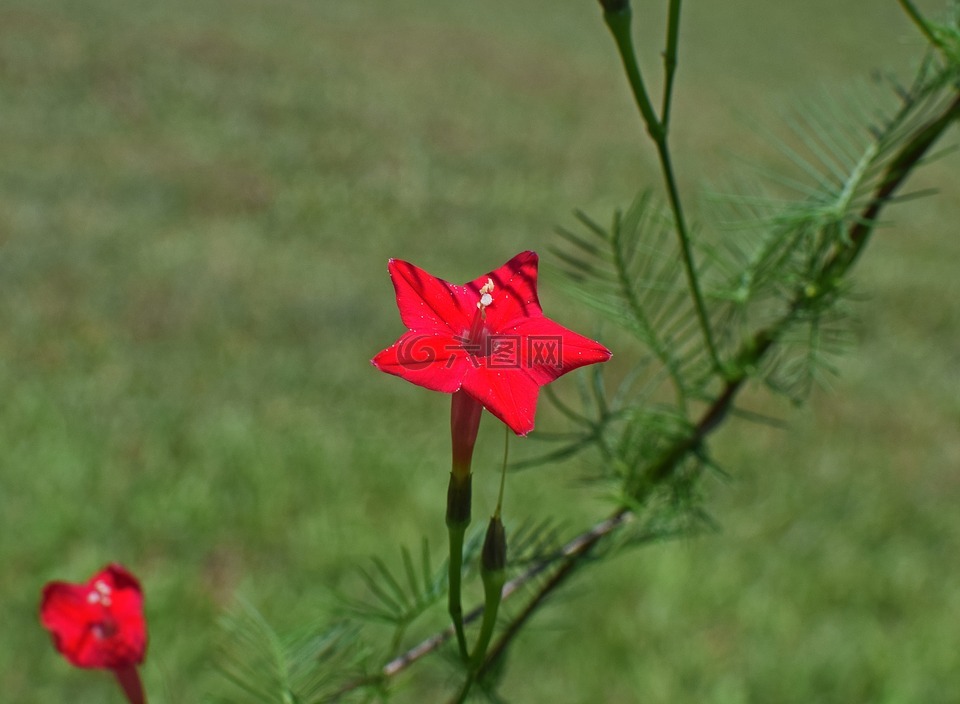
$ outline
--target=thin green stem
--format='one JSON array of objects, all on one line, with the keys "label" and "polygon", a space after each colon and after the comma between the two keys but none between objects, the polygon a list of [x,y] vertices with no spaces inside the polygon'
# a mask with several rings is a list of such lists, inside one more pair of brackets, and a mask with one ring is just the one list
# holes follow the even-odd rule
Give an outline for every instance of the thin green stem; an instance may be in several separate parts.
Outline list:
[{"label": "thin green stem", "polygon": [[621,58],[633,95],[649,134],[654,141],[659,142],[663,137],[663,127],[656,115],[643,79],[636,56],[632,38],[631,29],[632,11],[627,7],[622,10],[614,12],[604,12],[604,20],[613,35],[617,45]]},{"label": "thin green stem", "polygon": [[465,662],[469,660],[469,656],[464,628],[461,588],[462,564],[463,547],[466,524],[448,524],[449,547],[448,608],[456,636],[461,657]]},{"label": "thin green stem", "polygon": [[446,523],[448,530],[449,553],[448,566],[448,608],[457,638],[460,654],[466,663],[469,658],[464,629],[461,590],[464,535],[471,520],[472,486],[472,476],[469,472],[469,463],[466,468],[458,467],[456,460],[450,476],[447,495]]},{"label": "thin green stem", "polygon": [[495,511],[490,521],[481,557],[481,575],[484,588],[484,606],[480,632],[473,652],[470,657],[468,675],[457,701],[464,701],[485,661],[486,655],[496,626],[498,610],[503,597],[503,589],[505,582],[506,538],[501,518],[506,472],[509,460],[509,448],[510,430],[505,425],[504,452],[498,498]]},{"label": "thin green stem", "polygon": [[505,432],[504,439],[504,450],[502,468],[499,489],[498,498],[494,515],[499,518],[501,514],[504,493],[505,481],[509,457],[509,452],[510,430],[508,426],[504,425]]},{"label": "thin green stem", "polygon": [[470,672],[460,691],[453,701],[456,704],[462,704],[465,702],[474,682],[474,673]]},{"label": "thin green stem", "polygon": [[[655,143],[680,245],[686,276],[704,341],[714,367],[718,370],[722,368],[699,283],[693,258],[691,240],[676,180],[667,138],[667,121],[661,122],[656,116],[638,64],[631,34],[631,11],[627,8],[616,12],[604,12],[604,19],[614,38],[636,103],[649,135]],[[668,32],[668,53],[673,50],[675,62],[677,38],[679,34],[680,0],[673,0],[670,9],[670,23]],[[669,69],[669,85],[665,91],[664,99],[665,113],[668,118],[670,102],[666,90],[672,91],[674,67]]]},{"label": "thin green stem", "polygon": [[671,112],[674,80],[678,62],[679,28],[680,24],[681,0],[671,0],[669,8],[666,47],[664,54],[664,73],[665,77],[661,115],[661,123],[668,129]]},{"label": "thin green stem", "polygon": [[939,48],[941,45],[928,24],[915,5],[911,0],[899,0],[900,5],[907,14],[932,45]]},{"label": "thin green stem", "polygon": [[657,149],[680,244],[684,267],[704,341],[714,367],[719,370],[722,368],[708,317],[693,258],[691,242],[677,185],[668,144],[665,138],[657,143]]},{"label": "thin green stem", "polygon": [[501,568],[493,578],[484,580],[485,604],[479,637],[473,654],[471,658],[471,673],[476,674],[483,665],[496,623],[499,606],[502,600],[502,591],[504,583],[504,572]]}]

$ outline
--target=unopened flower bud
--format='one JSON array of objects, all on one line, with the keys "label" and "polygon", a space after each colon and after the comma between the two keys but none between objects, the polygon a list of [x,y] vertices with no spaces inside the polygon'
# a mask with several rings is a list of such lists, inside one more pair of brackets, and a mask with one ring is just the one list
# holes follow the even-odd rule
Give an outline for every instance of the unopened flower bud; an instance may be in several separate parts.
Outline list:
[{"label": "unopened flower bud", "polygon": [[598,0],[606,13],[617,13],[629,10],[629,0]]},{"label": "unopened flower bud", "polygon": [[446,521],[447,525],[451,527],[458,526],[466,526],[470,523],[471,517],[472,480],[471,474],[461,475],[451,473],[448,487]]},{"label": "unopened flower bud", "polygon": [[482,571],[486,573],[503,572],[506,564],[506,539],[504,527],[499,516],[492,516],[490,521],[481,553],[481,563]]}]

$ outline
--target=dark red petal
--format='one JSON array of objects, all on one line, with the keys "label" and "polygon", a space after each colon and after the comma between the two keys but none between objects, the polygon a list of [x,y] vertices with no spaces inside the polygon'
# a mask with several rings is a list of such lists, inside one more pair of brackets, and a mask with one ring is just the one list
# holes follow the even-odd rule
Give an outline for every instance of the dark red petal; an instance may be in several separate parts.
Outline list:
[{"label": "dark red petal", "polygon": [[541,386],[551,382],[563,374],[585,365],[608,361],[611,355],[610,351],[599,343],[572,331],[545,317],[523,321],[508,330],[507,334],[519,335],[521,341],[520,350],[520,366]]},{"label": "dark red petal", "polygon": [[143,594],[140,583],[136,577],[121,565],[115,563],[111,563],[105,567],[90,580],[89,585],[93,585],[98,580],[104,580],[110,586],[115,589],[128,589],[133,590],[139,594]]},{"label": "dark red petal", "polygon": [[373,365],[382,371],[398,376],[410,382],[428,389],[448,393],[452,393],[460,388],[464,375],[471,365],[468,355],[462,348],[462,341],[449,335],[429,335],[417,332],[407,332],[395,344],[380,352],[371,360]]},{"label": "dark red petal", "polygon": [[486,326],[488,330],[499,332],[501,328],[527,317],[538,317],[542,315],[537,293],[538,257],[534,251],[527,251],[519,254],[497,269],[466,284],[466,288],[471,292],[471,300],[474,307],[479,300],[481,287],[485,285],[488,279],[494,282],[493,302],[486,310],[487,319]]},{"label": "dark red petal", "polygon": [[388,267],[395,290],[397,305],[404,325],[412,331],[459,335],[469,329],[478,298],[473,296],[463,287],[448,283],[405,261],[391,258]]},{"label": "dark red petal", "polygon": [[468,372],[464,379],[462,389],[474,398],[518,435],[525,435],[533,429],[539,388],[537,382],[522,369],[493,369],[487,366],[482,366]]}]

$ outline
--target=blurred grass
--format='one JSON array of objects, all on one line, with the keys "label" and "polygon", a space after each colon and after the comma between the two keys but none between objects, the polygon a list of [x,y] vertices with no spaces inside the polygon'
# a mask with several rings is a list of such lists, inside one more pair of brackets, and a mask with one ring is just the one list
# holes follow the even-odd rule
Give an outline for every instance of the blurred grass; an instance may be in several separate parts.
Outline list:
[{"label": "blurred grass", "polygon": [[[116,702],[110,679],[68,670],[35,621],[39,589],[48,578],[82,579],[111,559],[127,563],[146,583],[152,643],[144,678],[155,702],[194,702],[223,685],[210,667],[217,617],[238,589],[284,627],[321,612],[324,587],[351,588],[356,555],[396,556],[396,546],[429,534],[441,546],[446,453],[445,399],[372,372],[367,359],[400,331],[384,260],[399,255],[453,281],[466,281],[524,248],[548,248],[552,227],[578,206],[600,218],[657,177],[594,2],[568,3],[561,12],[549,1],[458,3],[420,0],[400,4],[291,0],[85,0],[6,0],[0,7],[0,534],[0,690],[7,702]],[[725,527],[722,533],[640,551],[582,580],[520,640],[504,684],[513,702],[949,702],[958,690],[960,394],[959,179],[956,155],[930,166],[913,185],[938,186],[944,194],[893,210],[859,269],[859,345],[844,361],[837,387],[799,412],[752,398],[750,403],[789,419],[788,432],[735,422],[718,439],[716,450],[735,480],[711,488],[709,507]],[[764,3],[735,0],[687,7],[673,137],[684,184],[692,193],[745,156],[760,163],[777,157],[752,134],[755,122],[777,130],[778,113],[824,87],[855,83],[875,69],[903,68],[922,46],[892,1],[863,8],[830,2]],[[574,527],[605,509],[573,482],[575,467],[520,474],[510,486],[507,513],[566,516]],[[491,422],[482,433],[477,516],[493,498],[481,479],[499,452],[499,431]],[[653,66],[661,43],[658,9],[643,5],[644,58]],[[437,676],[407,683],[400,700],[432,701],[446,682]],[[545,308],[563,321],[577,318],[548,278],[541,293]]]}]

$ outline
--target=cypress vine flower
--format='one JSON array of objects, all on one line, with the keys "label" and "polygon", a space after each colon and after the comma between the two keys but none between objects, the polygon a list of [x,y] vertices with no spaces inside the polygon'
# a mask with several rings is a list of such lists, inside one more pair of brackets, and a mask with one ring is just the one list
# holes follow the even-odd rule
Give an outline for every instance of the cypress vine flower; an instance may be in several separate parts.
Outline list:
[{"label": "cypress vine flower", "polygon": [[143,594],[138,580],[123,567],[112,563],[96,574],[85,584],[74,584],[58,581],[48,583],[43,589],[40,616],[41,623],[51,633],[55,647],[72,665],[81,668],[107,669],[113,672],[131,704],[145,704],[146,700],[136,667],[143,662],[147,643],[146,623],[143,613]]},{"label": "cypress vine flower", "polygon": [[530,250],[519,254],[499,268],[461,286],[444,281],[405,261],[390,259],[389,266],[401,318],[408,330],[391,346],[377,354],[372,361],[376,368],[431,390],[454,394],[452,424],[455,439],[454,464],[458,465],[457,438],[461,439],[461,455],[469,462],[464,442],[472,449],[479,417],[478,405],[488,410],[518,435],[525,435],[533,429],[539,388],[577,367],[609,360],[610,352],[603,345],[569,330],[543,315],[537,295],[538,255]]}]

